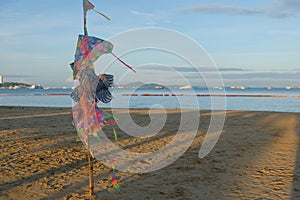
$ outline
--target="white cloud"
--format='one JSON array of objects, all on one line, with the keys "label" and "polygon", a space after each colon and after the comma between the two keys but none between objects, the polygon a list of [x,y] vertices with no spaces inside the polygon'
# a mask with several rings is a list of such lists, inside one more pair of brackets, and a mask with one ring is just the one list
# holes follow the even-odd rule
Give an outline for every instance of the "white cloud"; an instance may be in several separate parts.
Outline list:
[{"label": "white cloud", "polygon": [[133,11],[132,9],[131,14],[147,19],[146,20],[145,24],[147,25],[154,26],[158,24],[158,21],[162,21],[166,22],[167,20],[164,19],[166,14],[165,12],[163,13],[158,12],[154,13],[150,13],[142,12],[134,10]]},{"label": "white cloud", "polygon": [[287,7],[294,8],[298,8],[296,7],[300,8],[300,1],[298,0],[279,0],[279,4],[280,3],[285,6]]},{"label": "white cloud", "polygon": [[73,81],[73,77],[68,77],[66,81],[68,83],[73,83],[74,79]]},{"label": "white cloud", "polygon": [[206,5],[196,5],[189,7],[184,8],[180,9],[183,11],[190,12],[200,12],[215,13],[219,13],[238,14],[261,14],[266,12],[267,11],[261,8],[250,8],[237,6],[220,4],[208,4]]},{"label": "white cloud", "polygon": [[275,18],[296,17],[300,17],[299,10],[300,12],[300,1],[298,0],[277,0],[276,3],[270,4],[270,6],[266,7],[249,7],[232,5],[220,4],[205,4],[193,5],[189,7],[180,8],[179,10],[184,12],[191,13],[203,13],[218,14],[241,15],[262,15]]},{"label": "white cloud", "polygon": [[132,14],[141,16],[146,17],[155,17],[156,15],[152,13],[146,13],[133,10],[131,12]]}]

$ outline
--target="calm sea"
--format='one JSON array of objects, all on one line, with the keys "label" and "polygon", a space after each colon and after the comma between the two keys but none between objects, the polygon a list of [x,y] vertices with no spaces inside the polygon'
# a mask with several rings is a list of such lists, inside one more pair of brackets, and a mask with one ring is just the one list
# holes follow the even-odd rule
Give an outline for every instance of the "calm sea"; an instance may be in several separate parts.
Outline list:
[{"label": "calm sea", "polygon": [[[114,98],[112,102],[108,104],[102,104],[101,107],[116,108],[178,108],[187,109],[216,110],[222,109],[231,110],[267,111],[290,112],[300,112],[300,88],[284,89],[286,88],[271,88],[273,89],[260,88],[232,89],[228,88],[225,90],[200,88],[198,89],[190,90],[168,89],[140,89],[136,90],[132,89],[116,89],[112,90]],[[51,89],[45,90],[33,89],[0,89],[0,106],[24,106],[47,107],[72,107],[73,103],[69,95],[73,89]]]}]

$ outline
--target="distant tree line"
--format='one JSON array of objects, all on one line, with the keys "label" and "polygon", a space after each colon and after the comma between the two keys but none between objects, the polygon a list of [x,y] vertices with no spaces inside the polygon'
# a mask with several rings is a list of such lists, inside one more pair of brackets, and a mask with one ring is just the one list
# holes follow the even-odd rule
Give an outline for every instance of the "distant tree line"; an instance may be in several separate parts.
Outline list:
[{"label": "distant tree line", "polygon": [[0,84],[0,87],[6,87],[4,88],[8,87],[6,88],[10,87],[19,86],[17,87],[22,87],[26,88],[27,87],[31,87],[31,85],[23,83],[13,82],[6,82],[2,84]]}]

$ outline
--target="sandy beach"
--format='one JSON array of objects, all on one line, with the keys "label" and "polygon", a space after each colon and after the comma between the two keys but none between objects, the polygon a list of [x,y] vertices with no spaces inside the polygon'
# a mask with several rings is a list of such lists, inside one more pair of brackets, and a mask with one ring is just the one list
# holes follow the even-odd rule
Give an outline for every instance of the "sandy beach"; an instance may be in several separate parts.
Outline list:
[{"label": "sandy beach", "polygon": [[[104,165],[97,160],[93,160],[94,165],[95,187],[96,199],[255,199],[259,200],[268,199],[300,199],[300,113],[251,112],[247,111],[228,111],[222,135],[210,154],[201,159],[197,156],[208,127],[211,113],[207,111],[200,111],[201,119],[198,133],[192,145],[180,158],[170,165],[157,171],[141,174],[134,174],[118,171],[117,177],[121,190],[119,194],[111,185],[111,168]],[[81,142],[76,142],[77,135],[72,123],[71,108],[0,107],[0,134],[1,138],[0,151],[0,199],[21,199],[87,199],[88,190],[87,153]],[[130,150],[136,152],[149,151],[160,148],[168,142],[170,137],[160,137],[154,140],[129,138],[116,126],[119,138],[118,144],[124,148],[131,146]],[[170,136],[177,129],[180,118],[180,110],[167,110],[167,123],[161,132]],[[148,110],[134,109],[130,113],[135,122],[141,126],[149,121]],[[121,108],[114,112],[122,112]]]}]

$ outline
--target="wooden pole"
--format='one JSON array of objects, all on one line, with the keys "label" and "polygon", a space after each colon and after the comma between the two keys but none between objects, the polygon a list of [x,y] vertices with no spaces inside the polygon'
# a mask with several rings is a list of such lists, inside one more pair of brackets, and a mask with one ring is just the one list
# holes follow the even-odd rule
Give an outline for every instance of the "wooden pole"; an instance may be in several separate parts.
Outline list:
[{"label": "wooden pole", "polygon": [[92,157],[90,152],[89,137],[88,139],[88,160],[89,176],[89,193],[90,199],[93,199],[94,195],[94,184],[93,169]]}]

